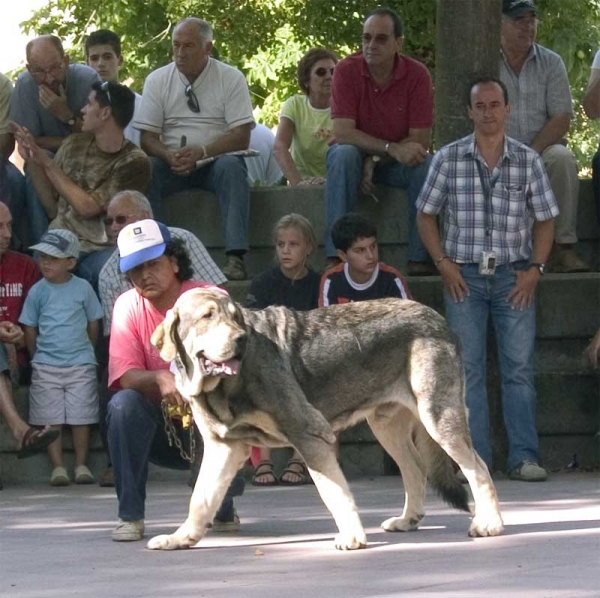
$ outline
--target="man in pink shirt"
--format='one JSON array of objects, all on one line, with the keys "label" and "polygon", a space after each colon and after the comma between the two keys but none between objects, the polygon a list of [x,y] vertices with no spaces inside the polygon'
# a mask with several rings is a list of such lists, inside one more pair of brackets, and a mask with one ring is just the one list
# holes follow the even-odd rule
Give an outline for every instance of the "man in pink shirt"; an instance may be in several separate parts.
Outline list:
[{"label": "man in pink shirt", "polygon": [[377,8],[369,14],[364,23],[362,40],[363,50],[349,56],[337,64],[334,71],[331,112],[335,142],[327,152],[327,176],[325,193],[327,228],[325,242],[326,258],[333,258],[337,255],[330,234],[334,222],[350,211],[355,211],[359,189],[366,193],[372,193],[374,184],[407,188],[409,203],[409,224],[408,275],[432,274],[433,270],[416,228],[416,201],[428,170],[430,159],[428,152],[433,121],[433,91],[430,74],[424,65],[402,54],[403,26],[397,14],[389,8]]},{"label": "man in pink shirt", "polygon": [[[175,446],[171,447],[166,434],[161,402],[183,406],[185,401],[176,388],[174,376],[150,341],[153,332],[180,295],[193,288],[214,286],[207,283],[190,280],[192,276],[191,260],[182,241],[171,237],[169,229],[161,223],[148,219],[125,226],[120,233],[118,239],[121,272],[126,273],[134,288],[122,294],[115,303],[111,328],[109,352],[109,387],[117,392],[108,404],[107,435],[110,455],[115,472],[115,485],[119,503],[119,523],[112,534],[113,541],[131,541],[143,539],[144,529],[146,485],[149,462],[175,469],[189,469],[190,465]],[[239,522],[233,506],[231,488],[215,519],[215,525],[227,530],[237,529]]]}]

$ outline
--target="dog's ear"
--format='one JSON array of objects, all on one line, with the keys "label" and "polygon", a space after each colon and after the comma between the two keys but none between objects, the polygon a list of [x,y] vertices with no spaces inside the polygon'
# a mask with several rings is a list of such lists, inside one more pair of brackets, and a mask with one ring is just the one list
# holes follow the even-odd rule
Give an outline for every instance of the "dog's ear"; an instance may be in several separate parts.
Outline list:
[{"label": "dog's ear", "polygon": [[165,361],[170,362],[175,359],[177,352],[177,344],[175,338],[177,331],[177,326],[179,322],[179,315],[177,307],[172,307],[167,313],[165,318],[162,323],[158,325],[151,337],[151,342],[159,351],[161,358]]}]

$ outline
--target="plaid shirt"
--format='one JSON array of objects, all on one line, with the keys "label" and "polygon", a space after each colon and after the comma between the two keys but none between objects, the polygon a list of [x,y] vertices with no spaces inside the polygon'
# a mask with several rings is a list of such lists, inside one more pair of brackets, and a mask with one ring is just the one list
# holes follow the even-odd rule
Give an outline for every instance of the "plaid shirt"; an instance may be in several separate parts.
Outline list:
[{"label": "plaid shirt", "polygon": [[[112,315],[115,302],[119,295],[132,288],[129,278],[120,272],[118,250],[115,250],[103,267],[99,275],[99,293],[104,313],[103,322],[103,330],[106,337],[110,334]],[[193,271],[193,279],[211,283],[216,285],[226,282],[226,278],[210,256],[204,246],[194,234],[183,229],[172,227],[168,227],[173,238],[181,239],[184,243],[189,255]]]},{"label": "plaid shirt", "polygon": [[[478,263],[482,251],[495,251],[498,265],[530,259],[532,251],[531,231],[534,220],[543,221],[557,216],[559,211],[541,157],[535,151],[505,135],[503,156],[491,173],[476,146],[473,134],[440,149],[434,156],[426,179],[417,201],[417,208],[426,214],[437,215],[445,207],[443,243],[444,252],[452,260],[459,263]],[[481,163],[481,171],[491,191],[491,211],[487,205],[476,162]]]},{"label": "plaid shirt", "polygon": [[500,70],[500,79],[506,84],[511,109],[506,124],[506,135],[529,145],[551,117],[564,113],[572,114],[572,100],[567,72],[562,58],[554,52],[537,44],[533,44],[529,51],[528,57],[519,74],[514,73],[509,66],[503,53],[501,51]]}]

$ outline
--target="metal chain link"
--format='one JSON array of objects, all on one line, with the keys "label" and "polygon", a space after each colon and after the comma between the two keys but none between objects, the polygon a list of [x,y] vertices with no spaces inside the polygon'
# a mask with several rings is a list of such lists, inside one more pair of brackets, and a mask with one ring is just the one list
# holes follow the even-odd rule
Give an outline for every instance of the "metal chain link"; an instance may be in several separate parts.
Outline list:
[{"label": "metal chain link", "polygon": [[190,453],[187,454],[180,439],[169,412],[169,404],[164,400],[160,403],[164,421],[164,429],[168,439],[170,447],[174,446],[179,450],[181,458],[191,463],[194,461],[196,445],[196,440],[194,432],[194,424],[193,420],[188,429],[190,444]]}]

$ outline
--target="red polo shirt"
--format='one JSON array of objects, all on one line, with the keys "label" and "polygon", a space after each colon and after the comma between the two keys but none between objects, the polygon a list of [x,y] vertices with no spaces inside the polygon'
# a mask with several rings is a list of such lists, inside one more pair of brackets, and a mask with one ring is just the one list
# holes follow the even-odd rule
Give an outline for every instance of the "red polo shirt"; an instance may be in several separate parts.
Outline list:
[{"label": "red polo shirt", "polygon": [[392,142],[398,142],[407,137],[410,129],[430,129],[433,124],[433,89],[429,70],[421,63],[404,55],[396,56],[393,79],[385,88],[377,86],[371,76],[361,51],[344,58],[336,65],[333,80],[331,112],[332,118],[343,118],[355,120],[356,128],[377,138]]}]

